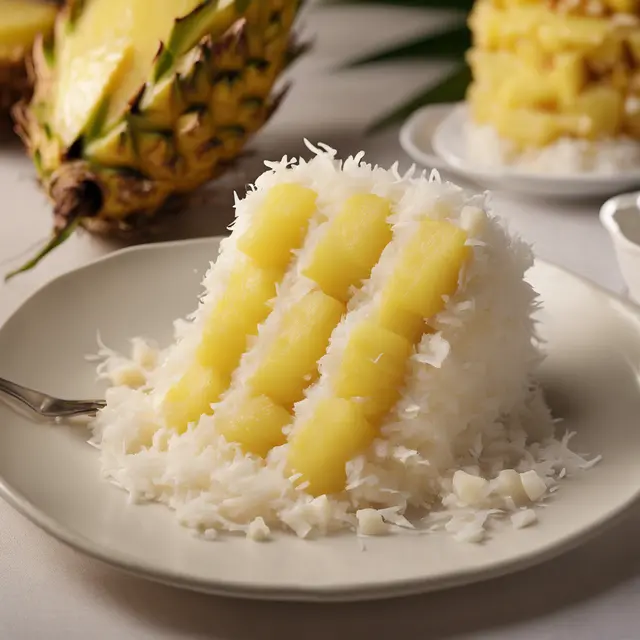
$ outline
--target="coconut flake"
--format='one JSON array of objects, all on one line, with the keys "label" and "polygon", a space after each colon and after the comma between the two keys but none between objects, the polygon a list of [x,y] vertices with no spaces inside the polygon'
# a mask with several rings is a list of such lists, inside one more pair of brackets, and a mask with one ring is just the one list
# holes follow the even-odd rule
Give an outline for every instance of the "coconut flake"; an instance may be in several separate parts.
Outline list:
[{"label": "coconut flake", "polygon": [[384,520],[380,512],[371,508],[357,510],[356,515],[358,526],[357,528],[358,534],[370,536],[381,535],[388,533],[389,528],[387,523]]},{"label": "coconut flake", "polygon": [[254,541],[264,541],[269,539],[271,533],[270,529],[266,524],[262,517],[256,517],[249,525],[247,531],[247,538]]},{"label": "coconut flake", "polygon": [[484,502],[490,491],[489,484],[484,478],[472,475],[462,470],[455,471],[452,482],[454,493],[462,503],[472,506],[479,506]]},{"label": "coconut flake", "polygon": [[536,523],[538,519],[536,514],[534,510],[530,508],[520,510],[511,515],[510,518],[512,524],[515,529],[521,529]]},{"label": "coconut flake", "polygon": [[540,499],[547,491],[547,486],[543,479],[538,474],[535,470],[530,470],[520,474],[520,479],[524,490],[530,500],[534,502]]}]

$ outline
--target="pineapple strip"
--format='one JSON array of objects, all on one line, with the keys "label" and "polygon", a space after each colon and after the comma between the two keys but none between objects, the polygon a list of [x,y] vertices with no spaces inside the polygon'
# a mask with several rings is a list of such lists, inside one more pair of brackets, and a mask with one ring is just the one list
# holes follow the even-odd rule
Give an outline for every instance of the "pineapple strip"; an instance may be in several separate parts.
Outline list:
[{"label": "pineapple strip", "polygon": [[[346,199],[337,212],[316,233],[308,234],[301,253],[308,251],[310,259],[304,259],[301,271],[309,280],[301,279],[295,273],[295,289],[281,295],[274,310],[273,332],[265,331],[265,336],[254,344],[254,363],[249,368],[246,385],[240,385],[236,397],[230,397],[228,404],[237,410],[226,409],[216,415],[216,428],[231,440],[240,443],[244,449],[255,453],[262,451],[263,439],[260,418],[251,412],[264,412],[264,404],[253,402],[254,396],[265,398],[282,409],[291,412],[295,403],[303,399],[305,389],[312,385],[318,375],[317,363],[326,351],[330,337],[346,311],[346,303],[369,275],[392,236],[391,227],[387,220],[392,212],[389,200],[373,194],[359,193]],[[252,256],[263,258],[258,232],[255,227],[243,237],[249,238]],[[287,438],[281,429],[280,440],[272,444],[283,444]],[[272,423],[268,419],[263,427],[270,433]],[[256,443],[252,443],[249,436],[255,430]],[[286,204],[283,215],[289,217]],[[270,263],[274,263],[272,256],[267,256]],[[247,398],[245,407],[241,398]],[[290,414],[288,423],[294,419]]]},{"label": "pineapple strip", "polygon": [[249,383],[253,392],[266,395],[284,407],[290,407],[296,402],[302,399],[304,390],[317,376],[317,362],[325,352],[332,332],[346,311],[345,305],[320,291],[311,291],[306,295],[286,313],[282,320],[279,334],[271,345]]},{"label": "pineapple strip", "polygon": [[341,210],[328,225],[328,230],[316,247],[310,263],[303,270],[303,274],[317,283],[324,292],[344,302],[348,301],[351,288],[359,286],[362,281],[369,277],[371,270],[378,260],[384,248],[392,239],[391,227],[387,221],[391,213],[390,201],[373,194],[356,194],[346,200]]},{"label": "pineapple strip", "polygon": [[[470,254],[465,231],[445,220],[439,221],[426,218],[419,223],[415,233],[404,246],[390,275],[381,285],[380,296],[375,296],[371,309],[358,310],[358,319],[348,335],[341,352],[337,353],[338,369],[322,376],[319,381],[330,394],[329,399],[324,398],[314,406],[309,418],[302,418],[300,426],[293,424],[287,463],[292,473],[300,475],[299,481],[308,483],[307,491],[315,496],[345,489],[347,462],[371,444],[385,414],[392,409],[399,397],[410,355],[420,336],[416,336],[412,318],[416,315],[427,320],[445,308],[445,297],[456,292],[460,272]],[[396,324],[397,333],[380,325],[380,319],[393,317],[394,310],[401,310],[401,317],[411,319],[407,327]],[[340,409],[330,410],[332,400],[338,402]]]},{"label": "pineapple strip", "polygon": [[[282,184],[271,188],[255,216],[255,222],[240,239],[237,246],[240,251],[226,288],[205,323],[201,341],[196,350],[194,361],[180,379],[165,395],[162,406],[167,425],[179,431],[184,431],[190,423],[195,422],[203,415],[213,415],[213,406],[229,387],[231,376],[246,349],[248,337],[257,333],[258,326],[266,319],[272,309],[270,302],[276,295],[278,285],[282,280],[295,250],[301,246],[310,219],[316,212],[316,192],[297,184]],[[285,218],[290,225],[287,232],[281,233],[279,226]],[[237,428],[231,428],[230,434],[237,432]]]},{"label": "pineapple strip", "polygon": [[[315,496],[341,492],[345,487],[345,463],[366,448],[376,436],[376,430],[366,418],[357,402],[339,398],[324,398],[318,402],[313,417],[291,442],[289,452],[289,460],[298,472],[302,471],[302,481],[310,482],[307,491]],[[328,452],[339,452],[339,455],[327,455]]]},{"label": "pineapple strip", "polygon": [[267,194],[262,208],[256,215],[250,227],[238,241],[238,249],[255,260],[260,265],[267,268],[285,268],[289,263],[292,250],[302,246],[311,214],[315,210],[316,192],[301,185],[284,183],[272,187]]},{"label": "pineapple strip", "polygon": [[228,406],[222,406],[216,413],[216,425],[227,441],[239,444],[244,451],[263,457],[274,447],[283,444],[285,437],[282,429],[291,422],[291,416],[289,412],[265,395],[259,395],[254,397],[244,398],[242,402]]}]

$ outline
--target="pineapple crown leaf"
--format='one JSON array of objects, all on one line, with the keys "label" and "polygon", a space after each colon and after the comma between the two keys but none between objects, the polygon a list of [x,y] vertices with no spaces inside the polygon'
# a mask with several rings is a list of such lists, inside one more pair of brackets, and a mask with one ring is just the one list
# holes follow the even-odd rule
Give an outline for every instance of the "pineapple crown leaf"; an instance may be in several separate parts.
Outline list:
[{"label": "pineapple crown leaf", "polygon": [[377,133],[390,126],[406,119],[416,110],[426,104],[447,103],[457,102],[463,99],[467,88],[471,80],[471,72],[466,63],[458,66],[449,75],[439,82],[424,89],[415,95],[408,101],[395,108],[368,126],[366,132],[370,134]]},{"label": "pineapple crown leaf", "polygon": [[73,234],[80,222],[80,218],[76,218],[67,222],[64,227],[54,232],[51,238],[46,244],[34,257],[18,268],[6,274],[4,278],[6,283],[15,276],[30,270],[35,267],[38,263],[52,251],[63,243]]}]

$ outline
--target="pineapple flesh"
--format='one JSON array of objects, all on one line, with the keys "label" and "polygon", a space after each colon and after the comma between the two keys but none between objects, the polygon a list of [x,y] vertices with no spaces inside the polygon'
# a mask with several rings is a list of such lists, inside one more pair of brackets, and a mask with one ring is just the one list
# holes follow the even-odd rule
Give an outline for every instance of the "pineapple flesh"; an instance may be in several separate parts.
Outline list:
[{"label": "pineapple flesh", "polygon": [[517,151],[542,148],[562,138],[597,140],[622,137],[639,138],[640,90],[640,4],[630,0],[562,1],[546,3],[499,0],[477,0],[468,21],[473,35],[473,46],[467,56],[473,78],[467,97],[472,117],[477,124],[490,126]]},{"label": "pineapple flesh", "polygon": [[21,98],[28,97],[31,87],[27,72],[27,61],[30,57],[34,42],[40,33],[47,35],[51,33],[57,11],[56,3],[43,0],[0,0],[0,111],[4,113]]},{"label": "pineapple flesh", "polygon": [[[466,231],[444,218],[423,215],[411,234],[393,232],[394,207],[389,199],[366,192],[349,196],[332,212],[318,205],[318,193],[300,184],[283,182],[268,189],[260,199],[247,227],[240,232],[226,285],[204,317],[200,337],[189,366],[165,393],[162,404],[165,425],[179,433],[209,414],[218,433],[247,453],[265,458],[274,447],[289,444],[286,460],[287,470],[306,491],[315,496],[344,490],[347,463],[371,444],[384,419],[400,398],[412,353],[428,328],[427,322],[445,308],[446,298],[457,291],[460,274],[470,256]],[[378,284],[378,294],[371,296],[358,321],[344,329],[353,303],[362,304],[362,288],[391,244],[392,267]]]},{"label": "pineapple flesh", "polygon": [[209,0],[158,0],[150,12],[148,0],[89,0],[68,4],[58,15],[53,36],[37,39],[34,49],[34,98],[15,107],[14,114],[21,135],[54,207],[54,237],[34,262],[56,247],[79,224],[95,232],[129,232],[147,224],[169,197],[185,195],[224,172],[233,163],[249,139],[264,125],[276,108],[283,94],[274,91],[276,81],[302,48],[294,42],[293,28],[301,0],[275,0],[236,2]]},{"label": "pineapple flesh", "polygon": [[[371,194],[356,194],[346,200],[338,214],[321,229],[322,239],[308,262],[317,269],[302,268],[301,272],[310,288],[302,297],[286,307],[278,323],[275,336],[265,347],[258,364],[238,398],[229,403],[231,408],[221,404],[221,414],[217,421],[219,431],[248,452],[265,454],[264,441],[273,442],[272,418],[265,422],[267,437],[254,426],[262,424],[260,415],[265,412],[265,403],[270,403],[269,417],[278,415],[278,421],[287,412],[288,419],[281,424],[279,445],[286,441],[282,429],[294,420],[294,405],[304,398],[304,393],[318,378],[318,362],[326,351],[332,334],[347,310],[345,296],[332,297],[321,284],[326,284],[321,275],[315,280],[308,276],[328,273],[329,264],[336,262],[336,256],[327,256],[322,260],[323,252],[316,250],[331,236],[348,238],[348,229],[363,229],[363,225],[368,218],[378,233],[370,235],[361,233],[355,243],[358,248],[356,265],[351,261],[340,263],[353,287],[348,290],[353,294],[358,290],[363,273],[370,273],[392,235],[387,219],[391,214],[390,203],[385,199]],[[267,192],[264,202],[253,218],[251,227],[238,239],[238,249],[272,267],[286,263],[282,256],[291,256],[291,250],[304,243],[310,218],[314,212],[318,222],[325,222],[325,215],[315,209],[316,193],[299,185],[285,183],[275,186]],[[190,408],[184,415],[191,417],[194,411]],[[219,368],[214,356],[210,365]],[[281,247],[287,238],[286,251]],[[380,242],[381,235],[387,242]],[[241,440],[235,436],[242,433]]]},{"label": "pineapple flesh", "polygon": [[[359,443],[357,453],[362,452],[373,440],[382,419],[400,398],[409,358],[419,339],[410,320],[404,327],[399,321],[395,332],[382,326],[379,322],[366,319],[353,329],[342,354],[339,369],[329,382],[334,398],[349,401],[351,413],[358,415],[351,420],[344,420],[344,412],[336,412],[334,419],[321,402],[314,413],[293,435],[288,461],[292,470],[301,475],[301,481],[308,483],[308,491],[314,495],[321,495],[329,485],[334,491],[344,489],[346,477],[346,464],[354,455],[354,442]],[[457,290],[459,274],[469,257],[466,232],[449,222],[426,218],[419,226],[416,236],[407,243],[395,268],[382,289],[381,305],[389,315],[400,310],[400,318],[413,318],[402,312],[416,313],[426,321],[444,308],[445,298]],[[381,317],[379,308],[374,316]]]},{"label": "pineapple flesh", "polygon": [[[228,382],[246,347],[248,337],[254,335],[271,310],[268,302],[276,296],[278,284],[284,275],[284,269],[293,256],[292,252],[300,247],[308,224],[316,210],[316,194],[309,189],[293,184],[276,186],[271,190],[257,214],[255,223],[240,239],[238,246],[240,251],[224,292],[212,313],[206,320],[201,341],[196,350],[196,362],[166,395],[162,404],[167,425],[180,431],[186,429],[189,423],[196,422],[201,415],[212,413],[211,405],[218,401],[228,385],[210,384],[211,380]],[[256,247],[266,249],[269,245],[269,240],[279,228],[270,224],[281,220],[283,209],[287,214],[287,220],[296,222],[296,232],[282,235],[272,254],[274,258],[270,263],[280,265],[281,269],[259,266],[246,252],[259,256],[255,251]],[[190,390],[190,377],[198,379],[198,392],[192,396]]]}]

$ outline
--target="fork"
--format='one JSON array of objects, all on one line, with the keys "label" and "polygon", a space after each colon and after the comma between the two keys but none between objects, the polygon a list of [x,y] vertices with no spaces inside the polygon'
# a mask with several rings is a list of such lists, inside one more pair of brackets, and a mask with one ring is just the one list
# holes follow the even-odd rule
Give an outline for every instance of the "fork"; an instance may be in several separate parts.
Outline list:
[{"label": "fork", "polygon": [[52,418],[58,418],[83,415],[92,415],[105,406],[105,402],[101,400],[67,400],[54,397],[49,395],[23,386],[0,377],[0,391],[16,399],[43,417]]}]

